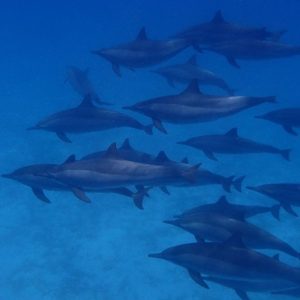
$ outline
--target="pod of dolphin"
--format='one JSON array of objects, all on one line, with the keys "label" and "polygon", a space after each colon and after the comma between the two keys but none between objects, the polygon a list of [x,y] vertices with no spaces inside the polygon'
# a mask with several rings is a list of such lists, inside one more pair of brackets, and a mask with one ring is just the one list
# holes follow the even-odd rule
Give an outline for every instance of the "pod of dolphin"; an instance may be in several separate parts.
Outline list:
[{"label": "pod of dolphin", "polygon": [[[169,261],[186,269],[191,279],[204,288],[209,288],[212,283],[233,289],[242,300],[249,299],[248,292],[281,294],[300,297],[300,269],[282,262],[277,253],[273,258],[261,253],[256,249],[272,249],[300,259],[300,254],[295,248],[266,230],[251,223],[248,219],[259,214],[270,213],[275,219],[280,220],[280,207],[293,216],[298,216],[293,206],[300,206],[300,183],[270,183],[258,186],[247,186],[249,190],[262,194],[277,201],[272,207],[230,203],[224,195],[214,203],[196,207],[177,215],[171,220],[163,221],[191,233],[196,242],[172,247],[148,256]],[[187,87],[178,94],[165,95],[124,106],[123,109],[136,112],[150,118],[149,124],[142,123],[126,113],[103,107],[111,104],[99,98],[87,71],[70,65],[67,70],[67,80],[72,87],[83,99],[77,107],[54,113],[28,129],[54,132],[62,142],[71,143],[70,135],[127,127],[152,135],[154,128],[163,133],[168,133],[165,123],[181,125],[192,123],[212,122],[258,106],[276,102],[275,97],[235,96],[233,88],[217,74],[199,67],[194,54],[187,62],[151,70],[166,79],[172,87],[177,83],[186,83]],[[163,150],[156,154],[146,153],[134,148],[127,138],[119,146],[114,142],[109,147],[87,155],[79,159],[72,154],[61,164],[40,164],[25,166],[2,176],[19,182],[31,188],[35,196],[46,204],[51,202],[45,191],[71,192],[77,198],[84,202],[92,202],[88,193],[115,193],[132,199],[135,206],[140,209],[144,209],[144,199],[150,197],[151,189],[158,188],[165,194],[170,194],[169,187],[183,188],[208,185],[220,185],[228,194],[233,188],[241,192],[244,175],[226,177],[203,168],[201,164],[191,164],[187,158],[177,161],[170,159]],[[165,40],[150,40],[143,27],[135,40],[112,48],[96,50],[91,52],[110,62],[115,73],[121,77],[121,67],[132,70],[156,65],[191,47],[197,52],[210,51],[224,55],[231,65],[240,68],[237,60],[253,60],[286,57],[300,54],[300,47],[285,44],[279,41],[285,31],[271,32],[264,28],[245,27],[226,21],[219,10],[212,20],[189,28]],[[201,150],[207,158],[218,161],[216,154],[240,154],[261,153],[276,154],[285,160],[290,161],[290,149],[284,149],[242,137],[236,127],[218,134],[193,137],[177,143]],[[295,128],[300,127],[300,107],[292,107],[269,112],[255,117],[281,125],[288,134],[297,135]],[[224,91],[228,96],[206,95],[199,89],[201,85],[212,85]]]}]

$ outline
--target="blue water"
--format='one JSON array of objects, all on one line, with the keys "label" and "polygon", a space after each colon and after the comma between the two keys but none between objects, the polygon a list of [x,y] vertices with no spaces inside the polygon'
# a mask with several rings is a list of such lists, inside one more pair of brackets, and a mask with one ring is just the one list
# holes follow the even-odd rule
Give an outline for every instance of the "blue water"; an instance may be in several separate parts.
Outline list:
[{"label": "blue water", "polygon": [[[300,45],[300,4],[297,0],[213,1],[196,0],[174,1],[141,0],[81,1],[29,1],[13,0],[2,3],[0,11],[0,66],[0,99],[1,174],[29,164],[50,162],[59,163],[72,153],[79,156],[105,148],[114,141],[121,143],[127,136],[138,149],[153,153],[164,149],[173,160],[187,156],[194,163],[202,162],[206,168],[225,175],[247,175],[245,184],[257,185],[270,182],[299,181],[300,151],[299,138],[286,134],[280,127],[264,121],[256,120],[252,117],[272,109],[299,104],[300,57],[256,62],[241,62],[241,70],[233,69],[223,57],[212,53],[198,55],[199,64],[219,74],[242,95],[262,96],[277,95],[279,104],[267,104],[216,122],[183,126],[167,125],[169,133],[167,137],[157,131],[152,138],[134,130],[125,129],[73,136],[71,145],[60,142],[54,134],[43,132],[30,132],[25,130],[50,113],[77,105],[81,99],[64,81],[66,66],[72,64],[82,68],[89,67],[91,78],[102,99],[114,103],[116,108],[153,97],[181,91],[185,86],[179,86],[174,90],[147,69],[132,72],[124,69],[122,79],[115,76],[109,63],[90,54],[90,50],[107,47],[133,39],[142,26],[146,26],[149,37],[163,39],[191,25],[211,19],[217,9],[222,9],[226,19],[245,25],[266,26],[272,30],[288,29],[283,41]],[[53,203],[46,205],[35,198],[29,188],[15,182],[2,179],[0,183],[0,234],[1,238],[0,257],[0,299],[10,300],[23,299],[87,300],[184,299],[238,299],[233,291],[211,284],[211,290],[204,290],[191,281],[184,270],[166,262],[147,258],[148,254],[182,242],[193,241],[193,236],[161,222],[174,214],[201,203],[213,202],[224,193],[221,187],[210,186],[184,189],[170,188],[171,197],[155,190],[151,191],[151,198],[145,201],[145,211],[140,211],[134,207],[130,199],[108,194],[93,194],[93,204],[87,206],[68,193],[47,192]],[[268,155],[222,156],[219,162],[210,161],[201,152],[174,145],[177,141],[198,135],[224,132],[237,125],[242,135],[283,148],[292,148],[292,162],[287,162],[276,156]],[[266,214],[253,218],[252,222],[269,230],[300,250],[300,219],[294,218],[282,211],[282,221],[278,222]],[[242,193],[234,192],[227,197],[233,202],[268,205],[275,204],[272,200],[244,189]],[[187,50],[165,64],[184,61],[195,51]],[[282,260],[299,267],[298,261],[283,254]],[[274,299],[268,294],[256,294],[254,299]],[[203,88],[206,92],[221,93],[217,88]],[[150,120],[134,114],[137,119],[146,123]]]}]

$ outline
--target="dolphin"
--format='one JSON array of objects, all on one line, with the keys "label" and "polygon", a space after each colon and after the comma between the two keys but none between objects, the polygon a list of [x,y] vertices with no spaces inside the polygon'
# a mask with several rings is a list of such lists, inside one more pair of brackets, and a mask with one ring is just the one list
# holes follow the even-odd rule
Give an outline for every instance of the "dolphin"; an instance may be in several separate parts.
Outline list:
[{"label": "dolphin", "polygon": [[194,181],[199,164],[182,168],[176,165],[150,164],[140,162],[130,161],[122,158],[119,154],[115,142],[107,150],[103,158],[76,161],[71,163],[66,163],[47,173],[48,176],[66,185],[76,194],[80,193],[84,195],[84,191],[96,191],[104,189],[109,189],[121,187],[146,185],[159,187],[179,181]]},{"label": "dolphin", "polygon": [[67,75],[66,80],[77,93],[83,97],[87,96],[85,95],[90,95],[93,100],[94,101],[99,104],[103,104],[108,105],[109,103],[101,101],[101,100],[94,88],[89,78],[89,69],[82,70],[77,67],[73,66],[69,66],[67,69]]},{"label": "dolphin", "polygon": [[296,212],[293,210],[292,206],[295,206],[300,207],[300,184],[298,183],[276,183],[274,184],[266,184],[258,186],[248,186],[247,188],[251,190],[255,191],[271,198],[279,202],[281,206],[282,207],[289,213],[294,216],[298,216]]},{"label": "dolphin", "polygon": [[168,133],[161,122],[163,121],[176,124],[183,124],[212,121],[235,114],[255,106],[265,103],[272,103],[276,102],[275,97],[259,97],[231,96],[227,97],[223,96],[212,96],[202,94],[199,89],[197,80],[193,80],[183,92],[177,95],[166,96],[143,101],[130,106],[123,107],[124,109],[128,109],[142,114],[152,118],[154,126],[164,133]]},{"label": "dolphin", "polygon": [[299,134],[293,129],[296,128],[300,128],[300,107],[292,107],[290,108],[286,108],[272,111],[265,114],[264,115],[256,116],[256,118],[265,120],[281,125],[285,131],[292,135],[298,136],[297,135]]},{"label": "dolphin", "polygon": [[[45,203],[49,203],[51,202],[47,196],[45,195],[44,190],[55,191],[71,191],[65,184],[56,180],[51,177],[47,177],[47,174],[53,170],[54,170],[60,166],[56,164],[36,164],[20,168],[11,173],[7,174],[3,174],[2,177],[11,179],[19,182],[31,188],[34,195],[40,200]],[[133,199],[135,204],[143,202],[144,195],[148,197],[148,189],[138,185],[136,193],[124,187],[118,187],[120,188],[98,190],[97,192],[106,193],[114,193],[129,197]],[[81,200],[86,202],[90,202],[88,198],[83,194],[76,191],[75,196]],[[75,156],[71,155],[63,164],[70,163],[75,161]]]},{"label": "dolphin", "polygon": [[133,70],[136,68],[143,68],[157,64],[176,55],[191,45],[191,43],[185,39],[179,39],[175,38],[164,40],[150,40],[147,36],[145,28],[143,27],[138,34],[135,40],[128,43],[116,46],[111,48],[92,51],[92,53],[102,57],[111,63],[113,71],[119,76],[121,76],[120,65]]},{"label": "dolphin", "polygon": [[258,215],[258,214],[271,213],[275,219],[279,220],[279,215],[280,205],[275,205],[271,207],[264,206],[250,205],[243,205],[230,203],[225,196],[221,196],[215,203],[197,206],[197,207],[190,209],[179,215],[174,216],[177,218],[183,219],[195,216],[199,213],[205,213],[203,212],[221,214],[230,218],[235,218],[239,219],[244,218],[249,218]]},{"label": "dolphin", "polygon": [[163,67],[153,71],[152,72],[156,73],[162,76],[166,79],[170,86],[174,87],[174,82],[187,83],[192,82],[190,81],[197,78],[199,85],[209,85],[216,86],[226,91],[230,95],[234,95],[234,90],[228,86],[228,84],[221,78],[212,72],[201,68],[197,64],[196,54],[194,55],[184,64],[180,64]]},{"label": "dolphin", "polygon": [[195,26],[189,28],[175,35],[175,37],[180,38],[185,38],[194,42],[197,42],[203,45],[207,44],[208,45],[224,42],[230,42],[242,39],[265,40],[265,39],[278,40],[285,31],[273,32],[268,31],[265,27],[246,27],[226,21],[223,16],[221,10],[218,10],[214,16],[211,21],[204,23],[199,24]]},{"label": "dolphin", "polygon": [[177,226],[193,234],[198,241],[206,240],[220,242],[227,240],[232,235],[238,234],[242,236],[245,243],[249,248],[262,249],[273,249],[281,251],[300,259],[300,253],[290,246],[290,245],[276,237],[270,233],[252,224],[247,222],[242,218],[240,219],[232,218],[222,215],[222,213],[200,212],[187,218],[165,221],[165,223]]},{"label": "dolphin", "polygon": [[279,280],[291,282],[300,285],[300,271],[274,258],[268,256],[246,247],[240,237],[232,235],[229,239],[222,243],[208,242],[204,242],[185,244],[169,248],[160,253],[150,254],[149,257],[157,258],[166,260],[187,269],[192,278],[204,287],[209,288],[203,276],[216,277],[222,279],[241,280],[257,282],[263,280]]},{"label": "dolphin", "polygon": [[63,141],[69,143],[71,142],[65,133],[72,133],[76,134],[90,132],[107,130],[112,128],[129,127],[144,131],[148,134],[152,134],[152,125],[146,126],[142,125],[141,123],[129,116],[119,112],[96,107],[92,102],[92,97],[89,95],[84,98],[82,102],[78,107],[53,114],[38,123],[36,126],[29,128],[29,130],[43,130],[53,132]]},{"label": "dolphin", "polygon": [[265,153],[278,154],[286,160],[290,161],[290,149],[279,149],[273,146],[261,143],[245,138],[239,136],[237,128],[233,128],[229,130],[229,131],[222,135],[207,135],[195,137],[182,142],[178,142],[178,144],[186,145],[203,151],[206,156],[210,159],[215,160],[219,160],[215,157],[215,153],[230,154],[237,154],[260,153]]},{"label": "dolphin", "polygon": [[293,56],[300,55],[300,46],[289,45],[274,41],[260,40],[254,40],[248,39],[246,40],[240,40],[232,42],[226,42],[215,44],[202,49],[218,53],[225,56],[230,64],[236,68],[240,68],[240,66],[237,62],[236,59],[245,60],[260,60],[280,58],[289,57]]}]

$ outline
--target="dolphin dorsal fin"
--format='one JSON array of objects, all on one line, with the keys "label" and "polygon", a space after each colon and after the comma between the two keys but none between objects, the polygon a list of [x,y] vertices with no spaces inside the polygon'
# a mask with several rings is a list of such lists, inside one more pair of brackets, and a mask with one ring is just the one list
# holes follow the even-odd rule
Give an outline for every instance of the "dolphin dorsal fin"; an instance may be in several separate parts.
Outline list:
[{"label": "dolphin dorsal fin", "polygon": [[76,160],[76,158],[74,154],[71,155],[64,161],[62,165],[75,162]]},{"label": "dolphin dorsal fin", "polygon": [[182,94],[193,93],[193,94],[197,93],[198,94],[202,94],[199,88],[198,81],[197,79],[193,79],[189,84],[186,89],[182,92]]},{"label": "dolphin dorsal fin", "polygon": [[145,27],[142,27],[138,34],[136,38],[136,40],[148,40],[148,37],[147,36]]},{"label": "dolphin dorsal fin", "polygon": [[130,144],[129,138],[126,138],[123,143],[121,147],[121,149],[126,150],[132,150],[132,146]]},{"label": "dolphin dorsal fin", "polygon": [[87,94],[82,101],[78,107],[81,108],[95,107],[93,103],[92,98],[90,94]]},{"label": "dolphin dorsal fin", "polygon": [[105,153],[104,156],[107,157],[114,157],[118,156],[118,152],[116,143],[112,143],[108,148]]},{"label": "dolphin dorsal fin", "polygon": [[216,203],[216,204],[223,205],[227,205],[228,203],[226,196],[221,196],[217,202]]},{"label": "dolphin dorsal fin", "polygon": [[238,129],[237,128],[233,128],[224,134],[227,136],[234,137],[238,137]]},{"label": "dolphin dorsal fin", "polygon": [[164,151],[160,151],[155,159],[155,162],[160,163],[164,163],[172,161],[169,159]]},{"label": "dolphin dorsal fin", "polygon": [[246,248],[246,247],[242,239],[242,236],[239,234],[233,234],[232,236],[225,241],[224,240],[223,245],[230,247],[242,248]]},{"label": "dolphin dorsal fin", "polygon": [[192,56],[188,59],[187,64],[193,65],[197,65],[197,57],[198,56],[194,55]]},{"label": "dolphin dorsal fin", "polygon": [[227,22],[225,21],[221,10],[218,10],[214,16],[211,22],[216,24],[225,23]]}]

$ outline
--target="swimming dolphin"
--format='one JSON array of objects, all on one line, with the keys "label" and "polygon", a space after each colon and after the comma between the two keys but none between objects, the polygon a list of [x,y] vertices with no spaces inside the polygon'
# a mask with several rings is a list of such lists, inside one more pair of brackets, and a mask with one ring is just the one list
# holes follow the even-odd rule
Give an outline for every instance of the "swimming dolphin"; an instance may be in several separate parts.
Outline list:
[{"label": "swimming dolphin", "polygon": [[296,183],[277,183],[273,184],[266,184],[258,186],[248,186],[247,188],[251,190],[255,191],[271,198],[279,202],[282,207],[289,213],[294,216],[298,216],[296,212],[293,210],[292,206],[295,206],[300,207],[300,184]]},{"label": "swimming dolphin", "polygon": [[275,219],[279,220],[279,215],[280,205],[275,205],[271,207],[264,206],[235,204],[231,203],[227,200],[226,196],[221,196],[215,203],[203,205],[198,206],[194,208],[188,210],[179,215],[174,216],[177,218],[187,218],[192,217],[197,214],[206,212],[211,213],[217,213],[232,218],[236,218],[240,219],[245,218],[249,218],[258,215],[258,214],[271,213]]},{"label": "swimming dolphin", "polygon": [[237,154],[260,153],[264,153],[279,154],[285,159],[289,161],[290,159],[290,149],[286,149],[282,150],[270,145],[259,143],[255,141],[245,138],[239,136],[237,128],[233,128],[222,135],[207,135],[195,137],[182,142],[178,142],[178,144],[186,145],[203,151],[206,156],[210,159],[215,160],[219,160],[215,157],[215,153],[230,154]]},{"label": "swimming dolphin", "polygon": [[185,39],[180,39],[156,40],[152,40],[148,39],[145,28],[143,27],[134,41],[111,48],[92,51],[92,53],[102,57],[111,63],[113,71],[119,76],[121,76],[120,65],[133,70],[136,68],[143,68],[157,64],[176,55],[191,45],[191,43]]},{"label": "swimming dolphin", "polygon": [[193,80],[183,92],[177,95],[166,96],[143,101],[130,106],[126,106],[122,108],[138,112],[152,118],[154,126],[159,130],[165,133],[167,132],[162,123],[162,121],[177,124],[183,124],[212,121],[235,114],[249,108],[265,103],[272,103],[276,102],[275,97],[259,97],[231,96],[227,97],[223,96],[212,96],[202,94],[199,89],[197,80]]},{"label": "swimming dolphin", "polygon": [[259,40],[254,40],[248,39],[246,40],[240,40],[232,42],[226,42],[213,45],[203,49],[218,53],[225,56],[230,64],[236,68],[240,68],[240,67],[236,60],[238,59],[243,60],[259,60],[280,58],[289,57],[297,55],[300,55],[300,46],[289,45],[273,41]]},{"label": "swimming dolphin", "polygon": [[226,91],[230,95],[234,95],[234,90],[228,86],[228,84],[221,78],[212,72],[201,68],[197,64],[196,54],[194,55],[184,64],[180,64],[163,67],[153,71],[153,72],[158,74],[162,76],[166,79],[170,86],[174,87],[174,82],[187,83],[192,82],[190,81],[197,78],[199,85],[209,85],[216,86]]},{"label": "swimming dolphin", "polygon": [[218,10],[211,21],[204,23],[199,24],[195,26],[189,28],[174,36],[180,38],[185,38],[191,41],[209,45],[224,42],[230,42],[235,41],[241,39],[246,39],[263,40],[267,39],[278,40],[285,31],[275,32],[269,32],[265,27],[257,28],[246,27],[236,24],[230,23],[224,19],[221,10]]},{"label": "swimming dolphin", "polygon": [[[115,142],[108,149],[103,158],[76,161],[71,163],[66,163],[47,173],[47,176],[52,178],[64,184],[72,191],[76,194],[80,192],[83,196],[85,191],[96,191],[104,189],[108,189],[132,186],[142,186],[146,185],[159,187],[179,181],[194,181],[196,172],[200,165],[190,166],[183,168],[176,165],[152,164],[127,160],[118,155],[118,151]],[[142,202],[138,205],[142,206]]]},{"label": "swimming dolphin", "polygon": [[[54,170],[60,166],[56,164],[36,164],[20,168],[9,174],[3,174],[2,177],[11,179],[19,182],[25,185],[30,187],[35,196],[40,200],[46,203],[50,203],[51,202],[47,196],[45,195],[44,190],[55,191],[71,191],[65,184],[56,180],[51,177],[47,177],[47,174],[53,170]],[[142,202],[144,197],[148,195],[148,189],[138,185],[136,193],[124,187],[122,187],[111,189],[103,190],[99,190],[96,192],[107,193],[114,193],[129,197],[133,199],[136,204]],[[86,197],[78,191],[74,192],[75,196],[81,200],[86,202],[90,202],[88,198]],[[74,155],[71,155],[63,164],[74,162],[75,160]]]},{"label": "swimming dolphin", "polygon": [[82,70],[74,66],[69,66],[67,69],[67,75],[66,80],[77,93],[83,97],[87,96],[85,95],[90,95],[93,100],[94,101],[99,104],[108,104],[107,102],[103,102],[97,94],[89,78],[89,69]]},{"label": "swimming dolphin", "polygon": [[276,259],[250,249],[246,247],[240,237],[233,236],[223,243],[204,242],[185,244],[169,248],[160,253],[150,254],[149,257],[157,258],[166,260],[185,268],[193,278],[195,280],[204,287],[209,288],[203,277],[205,275],[222,279],[243,280],[256,282],[262,280],[278,280],[289,281],[298,285],[300,284],[300,271]]},{"label": "swimming dolphin", "polygon": [[256,116],[256,118],[262,119],[278,124],[282,126],[284,130],[290,134],[297,136],[299,134],[293,129],[296,128],[300,128],[300,107],[293,107],[289,108],[286,108],[272,111],[265,114],[264,115]]},{"label": "swimming dolphin", "polygon": [[36,126],[29,128],[29,130],[43,130],[53,132],[63,141],[69,143],[71,142],[65,133],[72,133],[76,134],[90,132],[107,130],[112,128],[129,127],[144,131],[148,134],[152,134],[152,125],[146,127],[136,120],[129,116],[119,112],[96,107],[92,102],[92,97],[89,95],[84,98],[82,102],[78,107],[53,114],[38,123]]},{"label": "swimming dolphin", "polygon": [[260,249],[273,249],[282,251],[290,255],[300,259],[300,253],[293,248],[288,244],[270,233],[252,224],[247,222],[242,217],[240,220],[236,218],[232,218],[225,216],[220,213],[200,212],[187,218],[183,218],[165,221],[165,223],[177,226],[193,234],[198,241],[207,240],[209,241],[222,242],[228,239],[232,235],[236,235],[238,234],[242,236],[245,243],[249,248]]}]

